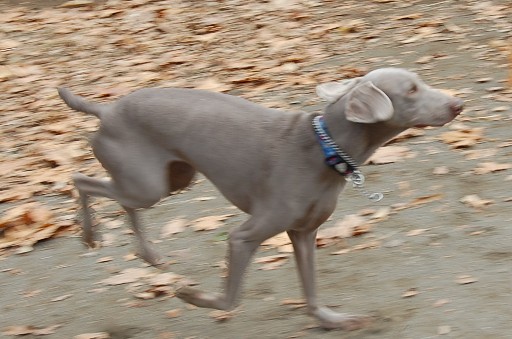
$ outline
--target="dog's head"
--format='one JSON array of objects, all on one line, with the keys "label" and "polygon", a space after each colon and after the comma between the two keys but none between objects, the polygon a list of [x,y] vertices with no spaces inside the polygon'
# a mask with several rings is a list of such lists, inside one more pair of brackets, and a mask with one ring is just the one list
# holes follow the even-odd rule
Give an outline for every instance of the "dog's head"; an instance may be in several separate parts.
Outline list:
[{"label": "dog's head", "polygon": [[338,103],[341,99],[345,115],[347,120],[358,123],[369,123],[384,122],[399,127],[441,126],[449,122],[462,112],[463,102],[459,99],[432,88],[424,83],[416,74],[406,70],[397,68],[385,68],[375,70],[361,77],[318,85],[316,89],[319,96],[331,104]]}]

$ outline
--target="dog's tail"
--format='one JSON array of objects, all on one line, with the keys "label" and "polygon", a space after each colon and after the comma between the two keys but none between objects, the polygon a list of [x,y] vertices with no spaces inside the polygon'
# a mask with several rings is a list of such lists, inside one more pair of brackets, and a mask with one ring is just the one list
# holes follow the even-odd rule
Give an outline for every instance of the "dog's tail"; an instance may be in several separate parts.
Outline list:
[{"label": "dog's tail", "polygon": [[94,115],[101,119],[102,115],[107,111],[108,104],[101,104],[89,102],[83,98],[77,95],[72,94],[68,89],[64,88],[58,88],[58,92],[60,96],[67,105],[71,108],[75,110]]}]

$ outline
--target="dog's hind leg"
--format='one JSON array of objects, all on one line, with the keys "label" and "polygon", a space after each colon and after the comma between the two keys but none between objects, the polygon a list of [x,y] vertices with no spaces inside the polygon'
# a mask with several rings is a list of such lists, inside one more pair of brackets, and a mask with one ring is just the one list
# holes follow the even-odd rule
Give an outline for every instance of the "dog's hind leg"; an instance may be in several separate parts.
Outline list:
[{"label": "dog's hind leg", "polygon": [[82,225],[83,233],[82,237],[84,242],[91,247],[95,247],[95,236],[92,227],[92,221],[91,210],[89,206],[89,196],[99,196],[113,198],[109,187],[110,181],[106,179],[97,179],[89,177],[79,173],[73,175],[74,183],[79,193],[80,204],[82,209],[83,218]]},{"label": "dog's hind leg", "polygon": [[136,237],[141,258],[153,265],[160,264],[160,258],[156,252],[152,249],[143,233],[142,228],[137,216],[136,208],[149,207],[156,203],[160,198],[162,192],[156,192],[151,196],[143,194],[144,181],[136,182],[132,181],[130,190],[134,189],[133,185],[140,184],[141,190],[140,200],[128,197],[122,194],[118,184],[108,179],[97,179],[78,173],[73,176],[75,185],[79,191],[81,204],[84,216],[83,223],[83,240],[92,247],[94,244],[94,235],[92,231],[92,220],[88,200],[88,196],[106,197],[118,201],[127,213],[133,230]]}]

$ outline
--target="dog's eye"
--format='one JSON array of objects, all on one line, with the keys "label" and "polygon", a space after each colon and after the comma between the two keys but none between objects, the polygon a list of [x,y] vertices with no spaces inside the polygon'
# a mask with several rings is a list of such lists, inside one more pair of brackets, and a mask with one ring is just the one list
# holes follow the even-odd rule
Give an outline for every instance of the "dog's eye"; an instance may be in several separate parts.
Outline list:
[{"label": "dog's eye", "polygon": [[410,88],[408,92],[408,94],[415,94],[418,90],[418,88],[414,83]]}]

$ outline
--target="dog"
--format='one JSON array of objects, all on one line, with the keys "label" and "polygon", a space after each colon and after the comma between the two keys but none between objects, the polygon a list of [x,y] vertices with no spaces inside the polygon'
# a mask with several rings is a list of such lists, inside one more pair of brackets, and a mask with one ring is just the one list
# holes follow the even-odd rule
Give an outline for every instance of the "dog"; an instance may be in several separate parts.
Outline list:
[{"label": "dog", "polygon": [[266,108],[235,96],[192,89],[162,88],[140,89],[112,103],[103,104],[91,103],[63,88],[58,89],[60,96],[71,109],[95,115],[102,122],[92,141],[93,153],[110,175],[112,179],[99,179],[79,174],[73,176],[84,213],[83,236],[86,243],[93,245],[94,240],[88,196],[108,197],[120,203],[126,211],[138,241],[140,256],[153,265],[159,264],[159,256],[149,245],[143,234],[136,210],[152,206],[163,198],[190,185],[197,171],[209,179],[228,200],[250,216],[247,220],[229,235],[228,270],[224,292],[220,294],[208,293],[189,287],[178,289],[177,296],[186,302],[201,307],[230,310],[236,306],[244,273],[254,253],[263,241],[286,230],[292,242],[309,314],[317,318],[322,328],[351,330],[363,327],[368,323],[370,317],[335,312],[317,302],[314,261],[315,239],[318,227],[332,214],[347,177],[357,182],[360,178],[359,164],[364,163],[379,146],[410,127],[441,126],[449,122],[463,111],[463,101],[428,86],[414,73],[400,68],[385,68],[372,71],[361,77],[317,86],[317,94],[328,102],[324,113],[286,112]]}]

